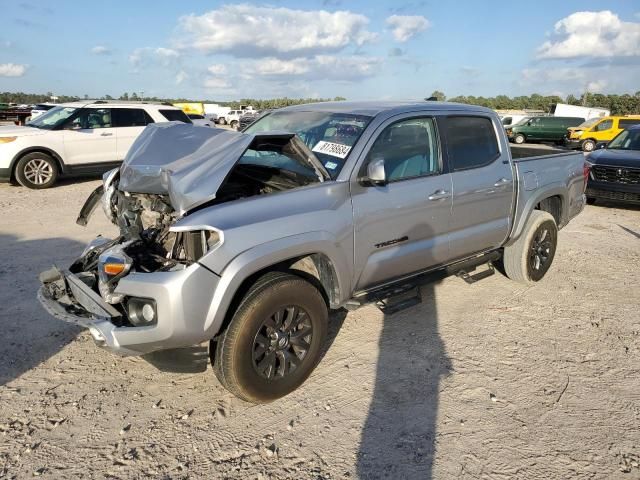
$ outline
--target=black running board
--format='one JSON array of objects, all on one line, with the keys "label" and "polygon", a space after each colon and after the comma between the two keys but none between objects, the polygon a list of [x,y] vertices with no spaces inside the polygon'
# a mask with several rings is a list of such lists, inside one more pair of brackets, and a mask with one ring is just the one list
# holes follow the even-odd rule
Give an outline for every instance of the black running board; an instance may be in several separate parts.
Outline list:
[{"label": "black running board", "polygon": [[[353,310],[365,304],[374,303],[386,314],[391,314],[421,303],[420,287],[424,285],[442,280],[454,274],[471,284],[488,277],[496,273],[491,263],[500,259],[502,254],[498,251],[493,251],[481,255],[460,261],[439,269],[427,271],[358,293],[343,306],[349,310]],[[483,264],[488,264],[488,269],[473,275],[468,274]]]}]

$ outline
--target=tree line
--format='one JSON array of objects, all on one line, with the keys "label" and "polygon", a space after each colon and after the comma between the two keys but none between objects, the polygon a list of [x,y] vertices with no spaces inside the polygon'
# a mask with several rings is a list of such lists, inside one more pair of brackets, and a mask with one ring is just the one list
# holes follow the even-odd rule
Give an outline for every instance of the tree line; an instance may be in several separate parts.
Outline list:
[{"label": "tree line", "polygon": [[[223,102],[212,100],[196,100],[185,98],[164,98],[144,96],[135,92],[125,92],[117,98],[107,94],[95,100],[145,101],[163,103],[189,103],[193,102],[214,103],[234,109],[239,109],[241,105],[251,105],[257,109],[272,109],[281,108],[287,106],[317,102],[338,101],[342,101],[347,100],[343,97],[337,96],[333,98],[290,98],[286,97],[269,99],[242,99],[238,101]],[[51,102],[51,98],[54,93],[48,92],[45,94],[36,94],[20,92],[0,92],[0,103],[33,104]],[[86,100],[90,100],[89,96],[85,94],[83,97],[78,96],[58,95],[57,103],[62,103]]]},{"label": "tree line", "polygon": [[430,95],[440,101],[446,100],[452,102],[477,105],[486,107],[496,110],[537,110],[547,112],[551,110],[552,106],[558,103],[563,103],[574,105],[605,108],[611,111],[611,115],[619,115],[640,114],[640,90],[633,95],[627,94],[610,94],[588,93],[584,94],[579,97],[572,95],[563,98],[557,95],[547,96],[536,94],[525,96],[510,97],[505,95],[499,95],[495,97],[458,96],[447,99],[443,92],[435,91]]},{"label": "tree line", "polygon": [[[634,94],[609,94],[587,93],[579,97],[570,95],[565,98],[556,95],[546,96],[535,93],[531,95],[510,97],[505,95],[499,95],[494,97],[472,96],[458,96],[447,99],[444,93],[439,91],[434,91],[431,96],[441,101],[446,100],[460,103],[477,105],[499,110],[536,110],[548,112],[555,103],[563,103],[593,107],[607,108],[615,115],[640,114],[640,90]],[[192,102],[215,103],[237,109],[242,105],[250,105],[258,109],[272,109],[307,103],[347,100],[343,97],[337,96],[333,98],[290,98],[286,97],[269,99],[242,99],[238,101],[223,102],[212,100],[196,100],[184,98],[171,98],[145,97],[135,92],[130,93],[126,92],[116,98],[108,95],[101,96],[100,100],[144,101],[173,103],[184,102]],[[45,94],[35,94],[20,92],[0,92],[0,103],[31,104],[49,102],[52,95],[51,91]],[[74,101],[89,100],[89,95],[77,96],[59,95],[57,101],[61,103]]]}]

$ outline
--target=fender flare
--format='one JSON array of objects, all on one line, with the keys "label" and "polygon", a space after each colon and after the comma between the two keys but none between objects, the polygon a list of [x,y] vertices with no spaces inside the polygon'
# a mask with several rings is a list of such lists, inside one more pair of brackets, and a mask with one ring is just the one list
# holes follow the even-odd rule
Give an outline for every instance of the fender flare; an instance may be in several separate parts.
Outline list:
[{"label": "fender flare", "polygon": [[510,245],[516,241],[522,233],[529,218],[536,205],[547,198],[557,196],[561,198],[561,204],[560,221],[558,227],[559,228],[566,223],[566,217],[568,210],[567,185],[563,184],[555,183],[547,186],[527,199],[525,204],[522,209],[518,208],[522,213],[514,224],[514,225],[508,240],[504,246]]},{"label": "fender flare", "polygon": [[327,232],[315,231],[286,237],[258,245],[242,253],[233,259],[223,270],[213,296],[211,304],[205,321],[204,328],[208,338],[215,337],[223,323],[230,305],[238,289],[247,278],[256,273],[269,267],[285,261],[311,254],[323,254],[330,260],[337,283],[337,302],[332,302],[331,307],[336,308],[343,302],[347,300],[351,289],[351,282],[349,264],[345,255],[336,245],[335,239]]}]

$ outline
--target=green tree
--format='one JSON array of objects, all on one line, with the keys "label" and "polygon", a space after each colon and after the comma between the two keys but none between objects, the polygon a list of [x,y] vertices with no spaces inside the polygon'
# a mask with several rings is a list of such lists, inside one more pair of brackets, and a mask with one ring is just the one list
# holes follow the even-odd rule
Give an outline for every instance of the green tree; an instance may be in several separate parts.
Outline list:
[{"label": "green tree", "polygon": [[434,98],[438,101],[446,101],[446,95],[442,92],[438,90],[434,90],[428,98]]}]

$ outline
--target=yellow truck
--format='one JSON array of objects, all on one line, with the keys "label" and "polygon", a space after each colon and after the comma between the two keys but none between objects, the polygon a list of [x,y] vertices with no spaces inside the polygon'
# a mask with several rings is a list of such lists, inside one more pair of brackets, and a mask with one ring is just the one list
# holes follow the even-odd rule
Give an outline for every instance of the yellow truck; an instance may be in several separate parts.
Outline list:
[{"label": "yellow truck", "polygon": [[594,150],[597,143],[607,143],[617,136],[620,132],[633,125],[640,124],[640,114],[633,116],[610,116],[594,118],[588,120],[578,126],[567,128],[566,144],[571,147],[575,148],[579,148],[586,152],[590,152]]},{"label": "yellow truck", "polygon": [[192,102],[190,103],[174,103],[173,105],[178,108],[182,109],[186,114],[191,114],[204,115],[204,107],[203,103],[197,102]]}]

